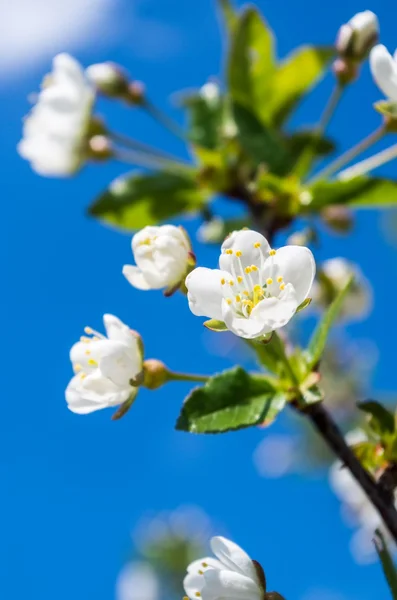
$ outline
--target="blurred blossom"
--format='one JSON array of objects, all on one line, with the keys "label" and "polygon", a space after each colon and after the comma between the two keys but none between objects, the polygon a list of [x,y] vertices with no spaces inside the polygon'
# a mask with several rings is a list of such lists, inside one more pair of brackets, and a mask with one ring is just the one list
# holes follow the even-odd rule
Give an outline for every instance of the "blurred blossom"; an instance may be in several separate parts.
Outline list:
[{"label": "blurred blossom", "polygon": [[197,238],[200,242],[205,243],[219,243],[222,239],[225,229],[225,225],[223,219],[219,217],[215,217],[210,220],[203,222],[200,226],[197,231]]},{"label": "blurred blossom", "polygon": [[160,583],[155,571],[148,562],[133,562],[124,566],[119,575],[116,582],[116,600],[158,600],[160,595]]},{"label": "blurred blossom", "polygon": [[313,285],[311,294],[313,302],[312,305],[323,308],[327,307],[333,300],[341,289],[346,285],[350,277],[354,274],[354,280],[346,297],[340,314],[342,320],[360,320],[367,317],[372,307],[372,290],[368,281],[363,275],[358,265],[348,261],[346,259],[338,257],[326,261],[321,265],[316,279]]},{"label": "blurred blossom", "polygon": [[253,461],[258,472],[261,476],[269,478],[278,478],[294,470],[298,459],[297,452],[299,448],[299,438],[288,435],[272,435],[264,438],[256,448],[253,455]]}]

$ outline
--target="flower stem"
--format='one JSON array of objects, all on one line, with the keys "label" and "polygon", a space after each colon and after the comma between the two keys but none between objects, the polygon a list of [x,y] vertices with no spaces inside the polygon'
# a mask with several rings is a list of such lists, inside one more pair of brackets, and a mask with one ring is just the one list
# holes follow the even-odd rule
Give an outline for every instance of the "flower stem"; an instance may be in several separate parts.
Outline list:
[{"label": "flower stem", "polygon": [[177,137],[181,139],[185,142],[187,141],[185,133],[180,126],[158,108],[149,100],[145,99],[143,105],[142,103],[142,108],[155,120],[167,129]]},{"label": "flower stem", "polygon": [[358,176],[363,175],[371,171],[396,158],[397,158],[397,143],[388,148],[364,160],[359,162],[352,166],[340,172],[336,175],[337,179],[344,180],[348,180]]},{"label": "flower stem", "polygon": [[319,172],[310,180],[310,184],[322,179],[325,179],[332,175],[345,165],[352,161],[357,156],[366,150],[382,138],[386,134],[387,130],[384,124],[383,124],[371,134],[363,140],[336,159]]},{"label": "flower stem", "polygon": [[183,163],[174,160],[162,158],[158,156],[152,155],[135,150],[117,147],[113,149],[114,157],[122,162],[143,167],[154,170],[163,169],[180,169]]},{"label": "flower stem", "polygon": [[322,403],[315,403],[300,409],[295,406],[300,413],[306,416],[327,444],[340,460],[346,469],[348,468],[353,477],[361,487],[373,505],[378,511],[394,540],[397,542],[397,513],[392,495],[375,481],[371,475],[362,465],[352,450],[347,444],[342,433]]},{"label": "flower stem", "polygon": [[140,152],[157,159],[178,162],[182,165],[189,165],[189,163],[142,142],[131,138],[123,134],[117,132],[109,131],[108,134],[115,142],[125,147],[134,151]]},{"label": "flower stem", "polygon": [[167,380],[170,381],[179,381],[200,382],[204,383],[207,382],[210,378],[210,376],[191,374],[182,373],[169,371],[168,373]]}]

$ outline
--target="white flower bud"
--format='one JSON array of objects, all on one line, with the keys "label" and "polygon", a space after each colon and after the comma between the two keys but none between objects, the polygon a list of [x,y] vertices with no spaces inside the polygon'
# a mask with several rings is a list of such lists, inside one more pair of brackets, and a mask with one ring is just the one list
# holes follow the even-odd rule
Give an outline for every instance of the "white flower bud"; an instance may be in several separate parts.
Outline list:
[{"label": "white flower bud", "polygon": [[384,45],[379,44],[371,50],[369,59],[371,72],[374,79],[379,88],[390,101],[397,102],[397,53],[392,57]]},{"label": "white flower bud", "polygon": [[50,75],[46,76],[35,106],[25,120],[23,130],[23,137],[18,146],[18,150],[21,156],[29,161],[33,169],[41,175],[59,177],[71,175],[81,168],[87,158],[87,137],[90,125],[95,94],[91,84],[85,76],[80,64],[68,54],[58,54],[53,61],[53,69]]},{"label": "white flower bud", "polygon": [[107,96],[114,97],[119,97],[125,95],[128,89],[128,79],[120,67],[110,62],[105,62],[103,63],[93,64],[86,69],[86,75],[90,82],[95,86],[98,91]]},{"label": "white flower bud", "polygon": [[336,48],[339,54],[343,57],[347,57],[359,60],[362,60],[376,42],[379,34],[379,25],[377,17],[372,11],[367,10],[357,14],[349,20],[347,24],[342,25],[337,35]]},{"label": "white flower bud", "polygon": [[167,288],[166,293],[171,293],[181,286],[187,273],[194,262],[194,257],[191,250],[190,241],[186,233],[182,228],[171,225],[165,225],[159,227],[151,226],[145,227],[132,237],[132,251],[137,266],[125,265],[123,269],[123,273],[127,280],[135,287],[142,290],[158,289]]}]

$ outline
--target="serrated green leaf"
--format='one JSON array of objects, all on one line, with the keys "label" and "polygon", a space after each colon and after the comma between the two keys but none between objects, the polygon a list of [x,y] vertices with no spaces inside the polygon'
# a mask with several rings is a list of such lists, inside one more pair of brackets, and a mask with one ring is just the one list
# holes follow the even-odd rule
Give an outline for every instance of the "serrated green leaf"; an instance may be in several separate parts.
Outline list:
[{"label": "serrated green leaf", "polygon": [[327,310],[314,332],[309,343],[306,354],[307,356],[309,369],[314,368],[320,359],[324,350],[328,336],[330,330],[342,307],[345,298],[353,281],[353,277],[351,277],[345,286],[338,294]]},{"label": "serrated green leaf", "polygon": [[315,84],[323,75],[331,59],[335,55],[335,50],[330,47],[322,47],[304,46],[295,50],[279,64],[273,78],[272,87],[272,91],[269,97],[265,99],[266,117],[277,126],[281,126],[284,121],[302,98]]},{"label": "serrated green leaf", "polygon": [[238,138],[240,145],[256,166],[260,164],[266,164],[273,173],[283,173],[290,159],[287,149],[283,140],[277,133],[268,126],[264,125],[249,109],[237,103],[232,103],[232,111],[238,132]]},{"label": "serrated green leaf", "polygon": [[203,207],[206,201],[206,192],[198,187],[195,178],[196,174],[194,170],[187,169],[177,173],[164,171],[152,174],[133,173],[117,178],[89,209],[89,214],[98,218],[108,224],[130,231],[142,228],[147,225],[155,225],[178,214],[195,211]]},{"label": "serrated green leaf", "polygon": [[232,38],[228,64],[228,78],[231,97],[233,101],[251,111],[260,119],[262,107],[271,88],[271,81],[275,70],[273,34],[256,9],[249,6],[240,16]]},{"label": "serrated green leaf", "polygon": [[208,320],[203,323],[206,328],[212,331],[219,332],[228,331],[228,329],[224,322],[215,319],[212,319]]},{"label": "serrated green leaf", "polygon": [[374,545],[375,543],[376,550],[382,565],[383,571],[389,587],[393,600],[397,600],[397,570],[387,546],[385,538],[382,532],[378,528],[375,532]]},{"label": "serrated green leaf", "polygon": [[240,366],[212,377],[203,387],[194,389],[186,399],[176,425],[176,429],[196,433],[220,433],[265,423],[270,423],[284,407],[286,400],[284,395],[280,393],[268,379],[262,376],[248,374]]},{"label": "serrated green leaf", "polygon": [[392,433],[395,431],[395,421],[394,416],[388,409],[378,402],[374,401],[365,401],[357,404],[358,408],[362,411],[371,416],[369,423],[372,430],[379,434]]},{"label": "serrated green leaf", "polygon": [[360,176],[350,180],[336,180],[328,182],[321,181],[308,188],[308,191],[311,195],[311,200],[302,207],[302,212],[307,212],[321,209],[329,205],[342,204],[360,208],[380,208],[389,207],[397,205],[397,181],[366,176]]}]

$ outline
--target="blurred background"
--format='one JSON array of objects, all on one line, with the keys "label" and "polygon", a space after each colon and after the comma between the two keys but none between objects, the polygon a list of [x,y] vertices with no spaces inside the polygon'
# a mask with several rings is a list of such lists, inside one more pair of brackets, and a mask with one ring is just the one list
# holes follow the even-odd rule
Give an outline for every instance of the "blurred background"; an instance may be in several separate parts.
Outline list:
[{"label": "blurred background", "polygon": [[[201,87],[210,77],[222,78],[222,41],[214,0],[34,0],[3,0],[0,8],[1,148],[3,213],[0,240],[4,271],[2,301],[3,368],[0,431],[1,532],[0,539],[0,597],[12,599],[65,600],[164,600],[183,597],[181,580],[186,563],[204,550],[211,533],[228,535],[264,565],[270,588],[279,590],[288,600],[367,600],[388,596],[379,564],[363,558],[352,542],[352,530],[341,517],[339,502],[329,488],[327,458],[323,447],[284,414],[270,429],[252,429],[222,436],[194,436],[172,430],[189,384],[173,383],[156,392],[142,391],[126,418],[111,423],[109,410],[83,417],[68,412],[63,393],[71,374],[68,352],[87,324],[100,330],[103,312],[113,312],[143,336],[148,357],[160,358],[175,370],[208,373],[230,367],[238,360],[251,367],[251,357],[242,353],[237,339],[204,331],[200,320],[192,316],[181,293],[166,301],[159,292],[143,293],[132,289],[121,275],[122,265],[131,262],[130,238],[85,217],[86,208],[114,177],[127,171],[123,165],[90,166],[71,181],[39,178],[15,152],[30,92],[35,92],[55,53],[66,50],[85,65],[111,59],[125,66],[133,77],[144,82],[153,101],[181,123],[183,116],[171,101],[175,91]],[[395,214],[364,211],[358,213],[353,233],[345,238],[323,231],[315,259],[321,261],[341,255],[358,264],[373,289],[374,304],[368,314],[340,325],[329,353],[327,391],[343,412],[355,398],[392,396],[395,385],[395,334],[394,301],[397,290]],[[333,43],[338,28],[359,10],[374,9],[380,20],[382,42],[393,52],[397,42],[395,25],[396,7],[386,0],[366,3],[348,0],[319,5],[312,0],[275,2],[256,0],[277,35],[280,58],[300,43]],[[346,149],[376,127],[380,119],[371,106],[380,96],[365,64],[360,81],[349,89],[329,129]],[[184,145],[136,110],[104,102],[99,105],[114,128],[188,159]],[[329,94],[333,80],[329,75],[299,111],[299,123],[316,121]],[[215,267],[220,248],[195,243],[199,263]],[[315,323],[315,314],[301,321],[299,335],[304,338]],[[201,221],[197,218],[184,223],[194,240]],[[395,162],[383,168],[384,174],[395,178]],[[315,444],[316,461],[305,452],[305,445]]]}]

